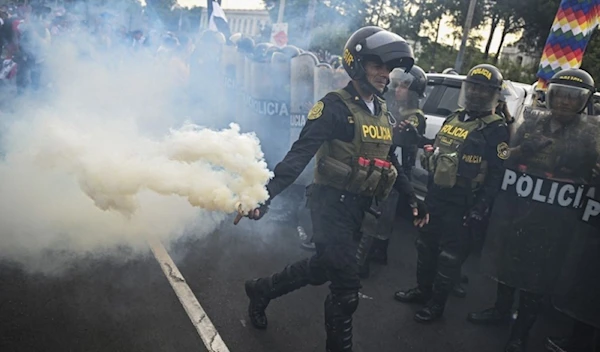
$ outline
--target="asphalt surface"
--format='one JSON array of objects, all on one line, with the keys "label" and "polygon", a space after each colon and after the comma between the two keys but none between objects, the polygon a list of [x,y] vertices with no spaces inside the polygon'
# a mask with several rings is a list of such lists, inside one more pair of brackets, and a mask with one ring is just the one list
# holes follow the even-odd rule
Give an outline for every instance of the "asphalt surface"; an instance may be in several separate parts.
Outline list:
[{"label": "asphalt surface", "polygon": [[[127,351],[207,351],[156,261],[149,252],[147,256],[125,261],[83,259],[59,278],[27,274],[8,262],[0,264],[0,352],[40,351]],[[218,231],[204,238],[187,237],[167,247],[171,256],[227,345],[231,352],[299,352],[324,351],[323,305],[328,286],[316,287],[310,286],[272,301],[268,309],[269,327],[265,332],[251,328],[246,316],[247,300],[242,286],[245,280],[279,271],[286,265],[312,254],[300,248],[295,226],[277,221],[270,213],[258,222],[245,219],[236,227],[227,221]],[[391,299],[395,289],[412,287],[415,282],[415,251],[413,243],[416,232],[409,223],[399,218],[389,249],[390,260],[388,266],[373,266],[371,277],[363,282],[361,301],[354,320],[355,352],[430,351],[450,352],[477,351],[501,352],[508,335],[508,326],[494,327],[476,327],[465,320],[467,312],[484,308],[492,304],[495,296],[495,283],[477,273],[477,260],[471,259],[462,271],[470,276],[466,298],[450,298],[443,320],[430,325],[417,324],[412,318],[419,306],[402,304]],[[530,341],[530,351],[543,351],[543,341],[546,335],[569,332],[569,321],[549,308],[534,326]]]}]

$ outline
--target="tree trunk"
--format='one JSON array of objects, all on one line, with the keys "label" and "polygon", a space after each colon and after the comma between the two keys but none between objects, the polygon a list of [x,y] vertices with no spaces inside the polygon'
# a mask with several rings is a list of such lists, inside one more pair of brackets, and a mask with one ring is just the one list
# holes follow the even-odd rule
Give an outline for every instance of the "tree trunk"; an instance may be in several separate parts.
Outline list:
[{"label": "tree trunk", "polygon": [[510,21],[510,17],[503,19],[503,29],[501,38],[499,46],[494,58],[494,64],[498,64],[499,56],[503,47],[504,42],[506,38],[506,37],[510,30],[510,26],[509,21]]},{"label": "tree trunk", "polygon": [[433,48],[432,59],[432,65],[434,65],[435,64],[436,54],[438,43],[440,30],[441,22],[441,18],[439,18],[438,21],[436,29],[436,33],[435,40]]},{"label": "tree trunk", "polygon": [[487,42],[486,45],[484,53],[484,59],[487,60],[489,56],[489,52],[493,38],[495,32],[500,20],[500,18],[498,14],[494,14],[492,18],[492,22],[491,24],[489,37]]}]

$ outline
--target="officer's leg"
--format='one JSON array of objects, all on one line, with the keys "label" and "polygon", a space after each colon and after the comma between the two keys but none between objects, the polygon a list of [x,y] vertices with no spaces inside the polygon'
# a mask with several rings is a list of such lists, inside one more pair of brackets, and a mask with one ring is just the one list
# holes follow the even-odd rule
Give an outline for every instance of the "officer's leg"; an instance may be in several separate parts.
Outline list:
[{"label": "officer's leg", "polygon": [[388,249],[390,237],[393,230],[396,217],[397,206],[400,195],[396,190],[392,190],[389,195],[384,201],[380,202],[381,216],[377,224],[374,241],[370,256],[370,260],[375,263],[378,263],[383,265],[387,265],[388,259],[387,249]]},{"label": "officer's leg", "polygon": [[[322,249],[310,258],[301,260],[293,264],[287,266],[280,272],[267,277],[247,281],[245,285],[246,293],[250,300],[248,311],[251,323],[257,328],[262,329],[266,328],[268,323],[265,311],[271,299],[273,299],[293,291],[309,284],[314,285],[322,285],[328,281],[323,258],[324,254],[324,250]],[[327,224],[325,216],[328,214],[321,205],[311,205],[311,218],[314,231],[319,231],[322,233],[331,229],[325,227]],[[318,201],[313,203],[320,204]]]},{"label": "officer's leg", "polygon": [[[358,306],[358,293],[361,286],[358,271],[358,263],[356,259],[357,245],[354,236],[360,229],[364,214],[364,210],[369,204],[347,198],[343,201],[334,202],[319,212],[323,220],[320,224],[320,229],[315,228],[315,240],[318,249],[323,248],[322,261],[326,270],[327,276],[330,281],[330,293],[325,301],[325,325],[327,336],[327,352],[352,352],[352,316]],[[313,212],[313,219],[317,216]],[[316,236],[320,234],[325,236]]]},{"label": "officer's leg", "polygon": [[356,247],[350,244],[336,244],[327,246],[324,257],[327,258],[327,268],[328,276],[331,281],[330,292],[325,301],[324,307],[325,311],[325,324],[327,336],[327,340],[326,344],[328,352],[352,352],[352,317],[358,306],[359,302],[358,294],[360,287],[360,279],[358,275],[358,266],[353,254],[355,253]]},{"label": "officer's leg", "polygon": [[430,204],[430,223],[420,229],[418,237],[415,243],[417,251],[417,266],[416,270],[417,282],[417,287],[402,291],[398,291],[394,294],[394,298],[399,301],[407,303],[418,303],[423,304],[428,302],[431,297],[434,279],[436,274],[436,270],[439,252],[439,241],[441,232],[444,231],[441,213],[437,213],[436,208]]},{"label": "officer's leg", "polygon": [[543,303],[543,295],[520,290],[519,295],[519,302],[518,315],[512,327],[509,339],[504,352],[521,352],[526,351],[527,343],[529,332],[536,320]]},{"label": "officer's leg", "polygon": [[463,216],[466,210],[461,207],[451,204],[444,205],[446,211],[442,215],[443,228],[439,244],[439,254],[437,258],[437,271],[435,276],[431,301],[421,310],[416,313],[415,318],[418,322],[430,322],[440,318],[443,314],[448,296],[455,283],[459,281],[461,266],[467,256],[469,248],[469,237],[468,228],[463,225]]},{"label": "officer's leg", "polygon": [[250,300],[248,311],[249,317],[253,326],[259,329],[265,329],[268,323],[265,311],[270,301],[271,300],[296,290],[309,284],[317,286],[327,282],[327,277],[322,266],[322,252],[317,252],[313,257],[301,260],[285,267],[282,271],[274,274],[268,277],[260,278],[246,281],[245,286],[246,293]]},{"label": "officer's leg", "polygon": [[575,321],[573,327],[571,335],[567,337],[548,337],[545,346],[548,351],[561,352],[574,352],[578,351],[585,352],[595,352],[594,345],[596,337],[596,330],[594,327],[579,321]]},{"label": "officer's leg", "polygon": [[513,305],[515,289],[502,283],[498,282],[497,287],[497,292],[496,301],[493,307],[484,310],[479,312],[468,313],[467,320],[475,324],[486,325],[494,325],[502,323],[506,323],[510,321],[511,313],[511,309]]}]

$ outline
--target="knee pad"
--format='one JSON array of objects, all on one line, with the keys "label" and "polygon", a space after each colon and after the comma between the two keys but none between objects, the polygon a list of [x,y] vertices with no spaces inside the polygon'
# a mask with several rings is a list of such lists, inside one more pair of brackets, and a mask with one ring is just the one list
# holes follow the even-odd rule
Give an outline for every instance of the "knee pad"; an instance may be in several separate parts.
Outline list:
[{"label": "knee pad", "polygon": [[419,255],[429,255],[433,250],[430,244],[425,241],[420,237],[418,237],[415,242],[415,246]]},{"label": "knee pad", "polygon": [[439,254],[438,259],[438,265],[441,267],[453,268],[457,268],[460,271],[461,261],[458,255],[454,254],[454,253],[444,250]]},{"label": "knee pad", "polygon": [[332,295],[331,299],[331,303],[337,308],[338,308],[340,313],[347,316],[351,316],[357,309],[359,303],[359,299],[358,292],[345,292],[347,293],[336,294]]},{"label": "knee pad", "polygon": [[460,268],[462,264],[462,261],[459,256],[454,253],[446,251],[442,251],[438,257],[438,269],[439,267],[441,272],[444,269],[452,269],[453,273],[455,270],[457,274],[460,275]]}]

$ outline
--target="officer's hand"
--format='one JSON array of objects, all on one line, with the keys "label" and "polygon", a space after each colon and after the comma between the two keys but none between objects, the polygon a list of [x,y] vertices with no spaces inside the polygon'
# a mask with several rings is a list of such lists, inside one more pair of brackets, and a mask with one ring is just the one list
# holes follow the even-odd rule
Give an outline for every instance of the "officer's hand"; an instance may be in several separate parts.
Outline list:
[{"label": "officer's hand", "polygon": [[426,205],[423,201],[417,199],[416,202],[412,203],[411,205],[414,219],[413,222],[414,226],[418,227],[422,227],[427,224],[428,224],[429,220],[429,216]]},{"label": "officer's hand", "polygon": [[416,128],[407,120],[402,120],[398,125],[398,129],[400,133],[406,133],[411,134],[418,135],[418,132]]},{"label": "officer's hand", "polygon": [[481,204],[476,206],[469,210],[465,216],[463,218],[463,226],[470,227],[476,226],[481,223],[484,219],[487,207]]},{"label": "officer's hand", "polygon": [[258,220],[262,218],[268,211],[269,207],[268,202],[264,204],[262,204],[258,207],[250,211],[247,215],[247,217],[254,220]]},{"label": "officer's hand", "polygon": [[531,140],[526,140],[522,142],[520,147],[521,151],[524,155],[530,155],[536,153],[552,144],[553,142],[552,140],[542,136],[538,136],[540,137],[529,139]]}]

